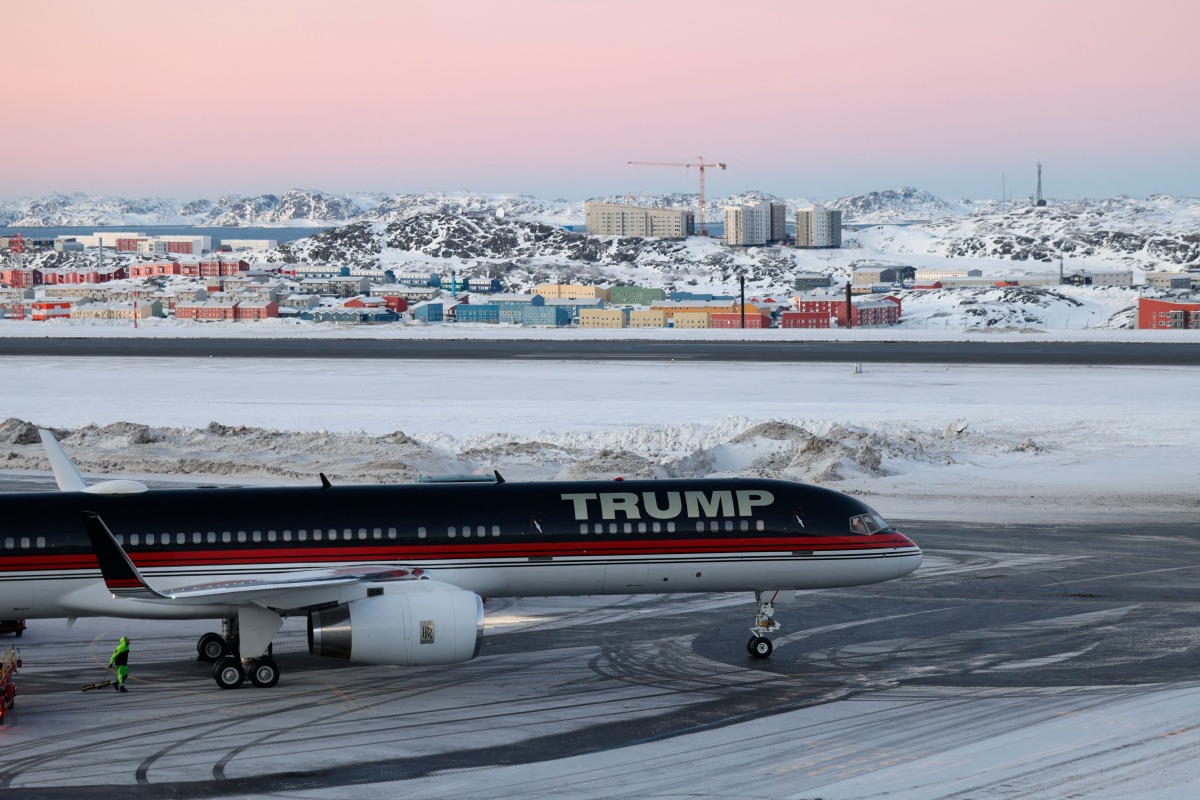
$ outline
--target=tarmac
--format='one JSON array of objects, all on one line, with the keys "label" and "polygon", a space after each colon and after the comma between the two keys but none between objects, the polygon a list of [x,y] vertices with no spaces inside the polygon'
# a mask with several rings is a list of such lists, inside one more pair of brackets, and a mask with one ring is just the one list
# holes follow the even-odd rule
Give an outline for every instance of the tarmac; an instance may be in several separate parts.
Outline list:
[{"label": "tarmac", "polygon": [[[1138,780],[1187,784],[1199,779],[1200,728],[1190,716],[1200,695],[1195,666],[1199,635],[1200,526],[1193,524],[974,524],[909,520],[898,526],[924,548],[927,562],[911,577],[876,586],[811,592],[778,609],[782,627],[769,661],[750,658],[744,647],[754,615],[751,595],[648,595],[488,599],[486,639],[479,659],[455,667],[423,668],[356,666],[308,655],[303,619],[289,619],[274,646],[283,679],[272,689],[219,690],[195,654],[195,641],[211,623],[82,619],[68,632],[62,620],[32,620],[19,644],[25,661],[15,710],[0,734],[0,788],[6,800],[69,797],[345,797],[352,786],[356,797],[763,797],[966,797],[1067,796],[1086,775],[1139,797]],[[130,692],[79,691],[100,677],[120,635],[132,639]]]}]

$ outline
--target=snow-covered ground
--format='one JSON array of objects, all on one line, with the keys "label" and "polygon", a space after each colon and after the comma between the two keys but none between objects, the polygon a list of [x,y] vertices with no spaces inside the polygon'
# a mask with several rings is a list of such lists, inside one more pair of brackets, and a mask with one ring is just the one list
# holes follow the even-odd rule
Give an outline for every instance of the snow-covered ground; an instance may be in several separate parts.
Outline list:
[{"label": "snow-covered ground", "polygon": [[1022,518],[1050,518],[1069,512],[1093,519],[1115,514],[1174,515],[1199,512],[1200,480],[1192,432],[1200,428],[1200,370],[1163,367],[1063,367],[866,365],[860,374],[847,365],[800,364],[440,362],[217,359],[6,358],[0,407],[0,464],[11,469],[46,469],[29,424],[62,428],[65,445],[87,471],[237,476],[249,480],[311,480],[322,471],[341,481],[407,481],[424,474],[501,471],[511,479],[728,474],[755,474],[816,481],[866,496],[884,515],[972,517],[987,509]]}]

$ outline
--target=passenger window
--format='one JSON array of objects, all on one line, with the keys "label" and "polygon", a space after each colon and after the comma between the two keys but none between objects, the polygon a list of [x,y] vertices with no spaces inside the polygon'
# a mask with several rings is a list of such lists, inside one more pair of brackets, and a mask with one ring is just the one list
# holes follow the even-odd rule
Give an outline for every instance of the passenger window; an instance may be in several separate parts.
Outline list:
[{"label": "passenger window", "polygon": [[237,531],[237,540],[239,543],[243,543],[247,541],[247,535],[245,531]]},{"label": "passenger window", "polygon": [[353,533],[352,529],[343,529],[343,536],[344,540],[348,541],[353,538]]},{"label": "passenger window", "polygon": [[765,531],[765,522],[761,519],[756,521],[756,527],[755,525],[757,531]]},{"label": "passenger window", "polygon": [[140,541],[139,534],[131,534],[130,539],[130,546],[137,546]]},{"label": "passenger window", "polygon": [[580,533],[586,536],[589,532],[588,525],[585,523],[580,524]]},{"label": "passenger window", "polygon": [[697,532],[704,532],[705,526],[703,521],[697,521],[696,528]]},{"label": "passenger window", "polygon": [[486,534],[486,526],[480,525],[476,529],[476,535],[483,538]]},{"label": "passenger window", "polygon": [[448,535],[451,539],[456,537],[456,527],[451,525],[448,529]]},{"label": "passenger window", "polygon": [[661,523],[655,521],[652,525],[652,531],[655,533],[660,533],[662,528]]},{"label": "passenger window", "polygon": [[667,532],[672,533],[676,531],[676,524],[672,521],[667,523]]},{"label": "passenger window", "polygon": [[720,530],[720,523],[716,520],[712,520],[710,526],[711,531],[716,532]]},{"label": "passenger window", "polygon": [[647,526],[645,522],[639,522],[638,525],[638,533],[647,533]]},{"label": "passenger window", "polygon": [[282,534],[283,541],[290,542],[292,538],[292,534],[290,530],[284,530]]},{"label": "passenger window", "polygon": [[216,542],[217,538],[215,532],[211,531],[207,533],[207,542],[211,544]]},{"label": "passenger window", "polygon": [[[5,538],[5,548],[10,550],[14,548],[15,543],[13,538]],[[118,535],[118,543],[120,544],[120,538]]]},{"label": "passenger window", "polygon": [[181,532],[177,534],[176,541],[178,545],[182,545],[186,544],[186,538],[187,540],[186,533]]},{"label": "passenger window", "polygon": [[749,531],[749,521],[744,519],[740,521],[739,527],[741,531]]},{"label": "passenger window", "polygon": [[632,533],[632,523],[626,522],[623,526],[624,533]]},{"label": "passenger window", "polygon": [[397,529],[391,526],[387,531],[387,539],[396,539],[397,535]]},{"label": "passenger window", "polygon": [[30,549],[30,539],[27,537],[21,537],[20,543],[21,549]]},{"label": "passenger window", "polygon": [[321,529],[314,529],[312,535],[314,541],[321,541],[323,537],[323,533]]},{"label": "passenger window", "polygon": [[253,542],[261,542],[262,538],[261,531],[256,530],[252,532],[252,538]]},{"label": "passenger window", "polygon": [[614,534],[618,533],[618,525],[615,523],[609,523],[609,533]]},{"label": "passenger window", "polygon": [[500,527],[497,525],[492,525],[492,536],[496,537],[500,536]]},{"label": "passenger window", "polygon": [[275,530],[268,530],[267,535],[267,540],[270,542],[275,542],[277,539],[277,534]]},{"label": "passenger window", "polygon": [[192,540],[194,544],[201,544],[203,540],[203,535],[199,532],[193,532]]},{"label": "passenger window", "polygon": [[470,525],[465,525],[467,526],[463,526],[463,536],[468,538],[472,535]]},{"label": "passenger window", "polygon": [[604,527],[602,523],[596,523],[594,527],[594,532],[601,535],[604,531]]},{"label": "passenger window", "polygon": [[36,548],[40,549],[44,549],[46,545],[46,541],[44,537],[37,537],[35,544]]},{"label": "passenger window", "polygon": [[361,541],[367,539],[368,531],[364,528],[360,528],[358,531],[358,537]]},{"label": "passenger window", "polygon": [[[427,535],[427,529],[424,527],[419,527],[417,530],[418,538],[424,539]],[[391,536],[394,529],[389,529],[389,536]]]},{"label": "passenger window", "polygon": [[733,531],[734,527],[733,521],[727,520],[724,524],[724,529],[728,532]]},{"label": "passenger window", "polygon": [[374,528],[372,533],[373,539],[377,540],[382,539],[382,530],[379,528]]},{"label": "passenger window", "polygon": [[307,533],[305,529],[301,529],[297,531],[297,537],[298,541],[307,541]]}]

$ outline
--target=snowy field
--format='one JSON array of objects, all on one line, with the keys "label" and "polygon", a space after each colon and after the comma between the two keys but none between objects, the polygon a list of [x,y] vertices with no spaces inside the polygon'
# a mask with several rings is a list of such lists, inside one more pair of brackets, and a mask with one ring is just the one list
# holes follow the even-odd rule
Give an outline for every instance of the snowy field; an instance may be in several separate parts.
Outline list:
[{"label": "snowy field", "polygon": [[511,479],[697,476],[712,474],[753,474],[815,481],[868,497],[885,516],[976,515],[984,505],[1029,519],[1064,514],[1175,514],[1196,512],[1200,486],[1193,431],[1200,429],[1200,369],[1164,367],[1065,367],[867,365],[857,374],[850,366],[672,363],[417,362],[220,359],[6,358],[0,404],[2,463],[8,469],[45,470],[37,440],[23,423],[60,428],[66,446],[86,471],[232,476],[240,480],[314,480],[318,471],[344,482],[413,480],[420,475],[500,470]]}]

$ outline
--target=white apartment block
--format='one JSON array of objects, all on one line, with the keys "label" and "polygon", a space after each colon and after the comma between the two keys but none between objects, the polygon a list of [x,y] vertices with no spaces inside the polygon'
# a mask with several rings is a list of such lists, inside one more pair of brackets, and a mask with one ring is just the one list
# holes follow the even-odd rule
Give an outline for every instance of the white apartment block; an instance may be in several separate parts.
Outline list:
[{"label": "white apartment block", "polygon": [[278,244],[278,240],[266,239],[221,239],[221,246],[227,246],[233,251],[244,250],[262,251],[275,248]]},{"label": "white apartment block", "polygon": [[796,246],[807,248],[841,248],[841,211],[821,206],[815,206],[807,209],[801,209],[796,212]]},{"label": "white apartment block", "polygon": [[936,281],[948,278],[974,278],[983,277],[982,269],[957,268],[953,267],[922,267],[915,270],[915,281]]},{"label": "white apartment block", "polygon": [[764,201],[754,205],[729,206],[724,208],[724,240],[726,245],[735,246],[757,246],[766,244],[771,233],[772,204]]},{"label": "white apartment block", "polygon": [[692,235],[694,231],[694,213],[683,209],[657,209],[611,203],[584,202],[587,235],[606,236],[626,236],[682,238]]}]

